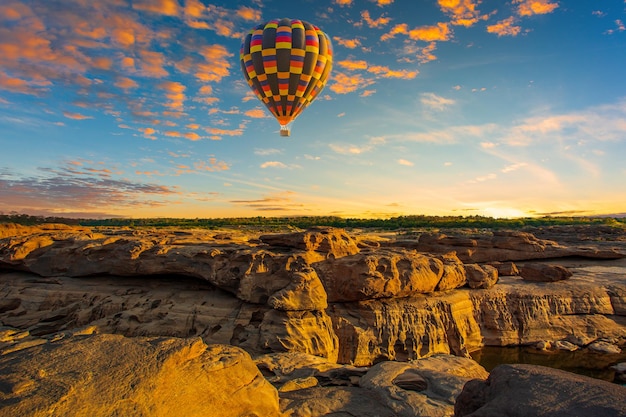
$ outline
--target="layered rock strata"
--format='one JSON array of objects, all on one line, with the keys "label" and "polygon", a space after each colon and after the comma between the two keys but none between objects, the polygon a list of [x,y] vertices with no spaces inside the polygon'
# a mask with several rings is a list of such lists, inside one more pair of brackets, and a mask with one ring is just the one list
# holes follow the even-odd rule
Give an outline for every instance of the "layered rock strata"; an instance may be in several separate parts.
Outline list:
[{"label": "layered rock strata", "polygon": [[[427,253],[408,248],[407,240],[345,233],[342,229],[320,228],[294,233],[250,236],[239,232],[72,228],[52,225],[30,228],[0,225],[0,266],[7,271],[1,278],[0,322],[39,337],[91,325],[103,332],[134,336],[201,336],[206,342],[237,345],[256,355],[271,352],[300,352],[355,365],[369,365],[385,359],[409,360],[440,353],[465,356],[484,345],[518,345],[571,338],[583,346],[601,338],[626,337],[626,277],[619,268],[602,271],[578,268],[569,280],[554,282],[526,282],[518,277],[499,276],[497,271],[517,271],[510,259],[533,259],[580,254],[612,257],[623,256],[623,246],[602,249],[566,247],[521,232],[495,233],[479,239],[461,236],[454,239],[425,234],[412,243],[435,242],[433,249],[463,247],[474,252]],[[502,263],[489,265],[466,263],[485,258],[489,253]]]}]

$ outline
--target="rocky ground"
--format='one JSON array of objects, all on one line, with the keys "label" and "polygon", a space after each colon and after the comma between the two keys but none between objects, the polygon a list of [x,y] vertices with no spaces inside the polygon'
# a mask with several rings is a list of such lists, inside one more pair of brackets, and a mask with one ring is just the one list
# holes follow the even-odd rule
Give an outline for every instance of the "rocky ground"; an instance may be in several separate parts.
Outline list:
[{"label": "rocky ground", "polygon": [[[626,347],[626,232],[622,229],[599,227],[566,227],[513,231],[478,231],[387,233],[320,228],[286,233],[262,234],[244,230],[97,229],[51,225],[27,227],[2,223],[0,235],[0,415],[36,415],[45,412],[55,415],[164,415],[198,415],[210,408],[212,415],[348,415],[375,416],[502,415],[503,397],[542,396],[541,384],[577,384],[579,376],[555,374],[542,368],[498,367],[490,375],[468,355],[484,346],[534,346],[547,352],[558,349],[585,349],[610,355]],[[626,415],[625,387],[591,379],[582,379],[598,400],[594,402],[582,394],[546,415],[583,415],[580,403],[606,408],[613,415]],[[525,372],[538,389],[497,383]],[[472,379],[467,389],[485,401],[468,403],[463,386]],[[186,402],[188,409],[181,408],[180,401],[200,395],[207,401]],[[479,382],[488,379],[488,386],[505,388],[484,390]]]}]

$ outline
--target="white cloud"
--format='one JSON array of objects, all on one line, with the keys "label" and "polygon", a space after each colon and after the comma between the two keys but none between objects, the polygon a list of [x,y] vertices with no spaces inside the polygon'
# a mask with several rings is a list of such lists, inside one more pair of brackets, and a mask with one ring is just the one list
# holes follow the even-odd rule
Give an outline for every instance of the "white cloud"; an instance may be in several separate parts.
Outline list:
[{"label": "white cloud", "polygon": [[345,145],[339,144],[329,144],[329,147],[335,152],[340,154],[351,155],[356,155],[371,151],[373,147],[370,145],[359,146],[350,144]]},{"label": "white cloud", "polygon": [[444,111],[450,106],[454,105],[457,102],[454,100],[445,98],[434,93],[422,93],[420,100],[423,105],[431,109],[439,111]]},{"label": "white cloud", "polygon": [[264,156],[276,154],[281,154],[282,152],[281,150],[277,149],[270,148],[262,149],[258,148],[253,152],[257,155]]},{"label": "white cloud", "polygon": [[414,164],[414,163],[405,159],[400,159],[396,162],[398,162],[398,164],[406,166],[413,166]]},{"label": "white cloud", "polygon": [[260,165],[261,168],[286,168],[289,167],[285,164],[281,162],[277,161],[267,161]]}]

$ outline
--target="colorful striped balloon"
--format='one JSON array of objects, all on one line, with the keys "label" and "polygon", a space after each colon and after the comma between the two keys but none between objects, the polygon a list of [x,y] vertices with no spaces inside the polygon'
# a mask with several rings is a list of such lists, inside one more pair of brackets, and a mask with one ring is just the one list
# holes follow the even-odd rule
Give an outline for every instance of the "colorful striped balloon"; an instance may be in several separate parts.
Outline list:
[{"label": "colorful striped balloon", "polygon": [[263,102],[280,124],[282,136],[289,136],[290,130],[289,125],[319,94],[327,82],[332,66],[332,46],[329,37],[317,27],[305,21],[288,19],[271,20],[252,29],[243,40],[240,51],[240,60],[242,71],[249,85],[257,97]]}]

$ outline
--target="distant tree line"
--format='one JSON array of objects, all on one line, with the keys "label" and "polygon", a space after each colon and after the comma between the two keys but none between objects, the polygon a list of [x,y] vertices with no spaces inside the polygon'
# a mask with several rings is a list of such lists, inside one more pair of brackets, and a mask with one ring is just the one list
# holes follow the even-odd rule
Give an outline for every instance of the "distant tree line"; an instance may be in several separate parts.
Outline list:
[{"label": "distant tree line", "polygon": [[416,215],[401,216],[384,219],[343,218],[334,216],[254,217],[219,218],[154,218],[136,219],[120,218],[98,219],[75,219],[59,217],[39,216],[12,213],[10,214],[0,214],[0,223],[16,223],[24,225],[33,225],[45,223],[59,223],[71,225],[123,227],[166,227],[189,228],[204,228],[213,229],[223,227],[254,227],[264,229],[281,229],[292,227],[304,229],[315,226],[329,226],[341,228],[372,228],[388,230],[423,228],[456,228],[517,229],[530,226],[576,225],[603,225],[626,228],[626,218],[606,217],[579,217],[551,216],[505,219],[480,216],[438,216]]}]

